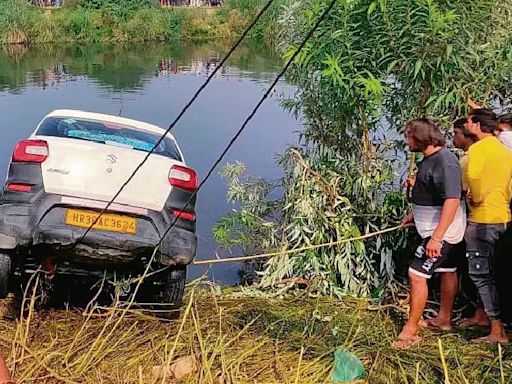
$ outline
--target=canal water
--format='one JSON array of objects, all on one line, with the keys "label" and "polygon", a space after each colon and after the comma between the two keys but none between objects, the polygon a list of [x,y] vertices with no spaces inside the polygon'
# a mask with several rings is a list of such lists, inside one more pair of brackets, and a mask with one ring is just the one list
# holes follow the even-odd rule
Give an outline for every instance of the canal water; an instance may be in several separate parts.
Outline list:
[{"label": "canal water", "polygon": [[[12,150],[16,143],[30,134],[42,117],[54,109],[69,108],[124,116],[167,127],[206,78],[230,47],[226,42],[217,41],[200,44],[181,43],[111,46],[79,45],[59,46],[49,45],[33,47],[15,46],[0,48],[0,179],[4,180]],[[281,67],[281,62],[268,48],[258,45],[245,45],[237,51],[176,126],[174,133],[184,153],[187,163],[198,172],[199,179],[203,177],[262,95]],[[222,163],[240,161],[246,164],[251,175],[274,179],[280,176],[281,172],[275,161],[277,155],[296,140],[299,122],[281,106],[280,99],[293,96],[293,88],[282,82],[275,93],[263,106]],[[199,193],[197,209],[198,259],[212,258],[216,255],[229,256],[225,250],[219,249],[212,237],[211,230],[217,220],[231,211],[234,207],[226,201],[226,182],[219,177],[218,170]],[[210,279],[227,284],[237,284],[239,264],[223,264],[212,268],[192,267],[189,271],[189,278],[195,278],[206,273]]]}]

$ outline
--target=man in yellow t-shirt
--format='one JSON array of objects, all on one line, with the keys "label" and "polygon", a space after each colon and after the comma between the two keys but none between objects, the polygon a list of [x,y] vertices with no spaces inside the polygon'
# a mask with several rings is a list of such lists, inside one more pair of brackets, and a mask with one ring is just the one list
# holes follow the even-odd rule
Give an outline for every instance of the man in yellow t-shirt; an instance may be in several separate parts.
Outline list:
[{"label": "man in yellow t-shirt", "polygon": [[[478,325],[489,326],[489,321],[478,299],[478,294],[474,285],[469,276],[467,261],[465,257],[466,249],[465,241],[460,246],[460,252],[458,268],[459,280],[460,288],[466,300],[472,303],[478,304],[475,313],[472,317],[463,319],[459,322],[459,326],[468,327]],[[467,153],[469,149],[476,141],[476,137],[467,131],[464,127],[467,120],[466,118],[460,118],[453,123],[453,145],[464,152],[463,156],[459,160],[461,168],[462,178],[462,186],[464,197],[468,194],[468,182],[466,177],[469,157]]]},{"label": "man in yellow t-shirt", "polygon": [[478,290],[485,312],[492,323],[490,335],[473,340],[482,343],[507,343],[508,339],[504,330],[496,285],[495,268],[495,259],[497,243],[506,231],[511,221],[510,203],[511,199],[512,161],[512,154],[493,134],[497,127],[497,116],[489,109],[477,109],[471,111],[464,127],[479,140],[468,149],[468,161],[466,175],[469,191],[468,199],[470,210],[469,218],[465,236],[469,273],[471,278]]}]

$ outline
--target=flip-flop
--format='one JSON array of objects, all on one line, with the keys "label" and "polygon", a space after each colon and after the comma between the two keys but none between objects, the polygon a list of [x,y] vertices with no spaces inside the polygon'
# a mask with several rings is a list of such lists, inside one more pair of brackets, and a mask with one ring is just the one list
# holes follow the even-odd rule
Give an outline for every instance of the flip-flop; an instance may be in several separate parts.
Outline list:
[{"label": "flip-flop", "polygon": [[422,338],[418,336],[416,336],[412,338],[397,338],[393,344],[392,343],[392,348],[402,350],[406,350],[411,348],[417,345],[421,342]]},{"label": "flip-flop", "polygon": [[489,324],[482,325],[484,324],[473,324],[468,321],[471,319],[461,319],[460,321],[456,323],[456,326],[460,328],[464,328],[468,329],[473,328],[486,328],[490,326],[490,322]]},{"label": "flip-flop", "polygon": [[431,321],[431,319],[424,319],[423,322],[422,326],[429,329],[433,330],[440,331],[448,332],[452,330],[452,326],[451,325],[447,327],[445,325],[445,327],[434,324]]},{"label": "flip-flop", "polygon": [[508,339],[504,341],[499,341],[492,339],[489,338],[489,336],[485,336],[483,337],[477,338],[470,340],[470,343],[475,344],[499,344],[504,345],[509,344],[509,340]]}]

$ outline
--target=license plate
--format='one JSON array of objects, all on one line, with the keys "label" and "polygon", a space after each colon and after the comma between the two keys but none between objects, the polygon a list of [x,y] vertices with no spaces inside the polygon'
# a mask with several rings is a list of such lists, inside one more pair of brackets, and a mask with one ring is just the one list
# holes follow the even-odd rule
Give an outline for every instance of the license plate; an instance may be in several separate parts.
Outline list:
[{"label": "license plate", "polygon": [[[137,219],[120,215],[108,214],[103,214],[94,225],[92,229],[115,232],[134,234],[137,232]],[[87,228],[91,226],[100,214],[96,212],[94,212],[72,209],[67,209],[65,219],[65,223],[72,226]]]}]

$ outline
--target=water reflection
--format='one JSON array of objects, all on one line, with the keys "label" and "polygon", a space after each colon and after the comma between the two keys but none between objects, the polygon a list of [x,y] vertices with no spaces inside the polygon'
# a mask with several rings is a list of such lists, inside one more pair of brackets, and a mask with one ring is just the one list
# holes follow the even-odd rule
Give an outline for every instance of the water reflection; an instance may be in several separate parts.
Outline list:
[{"label": "water reflection", "polygon": [[[63,82],[72,81],[81,76],[96,80],[100,85],[115,91],[136,91],[142,89],[150,80],[152,76],[171,76],[179,73],[207,77],[220,61],[223,54],[229,50],[229,44],[223,41],[198,44],[185,44],[178,42],[171,44],[147,44],[143,46],[95,45],[82,46],[72,45],[47,45],[30,48],[20,45],[3,47],[0,51],[0,91],[18,92],[23,88],[31,85],[43,87],[56,86]],[[281,62],[263,46],[253,45],[242,47],[234,53],[227,66],[223,67],[216,76],[233,79],[250,78],[256,80],[268,80],[275,71],[268,69],[277,68]]]},{"label": "water reflection", "polygon": [[[194,59],[187,65],[179,65],[178,61],[174,58],[162,58],[159,64],[157,75],[162,76],[174,75],[179,73],[188,74],[192,74],[198,76],[204,75],[209,76],[211,72],[213,72],[221,60],[220,56],[218,55],[215,57],[209,57],[206,61]],[[226,77],[229,73],[229,68],[223,66],[216,74],[217,77]],[[239,72],[238,75],[242,75]]]},{"label": "water reflection", "polygon": [[62,82],[70,81],[75,79],[74,75],[68,72],[65,65],[60,64],[58,65],[53,65],[43,70],[39,70],[31,74],[29,74],[30,78],[30,82],[34,85],[39,86],[43,88],[55,86]]}]

